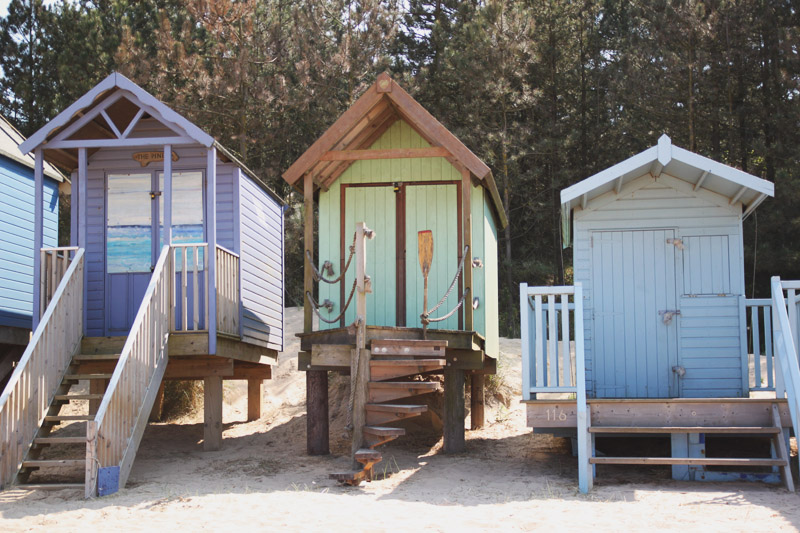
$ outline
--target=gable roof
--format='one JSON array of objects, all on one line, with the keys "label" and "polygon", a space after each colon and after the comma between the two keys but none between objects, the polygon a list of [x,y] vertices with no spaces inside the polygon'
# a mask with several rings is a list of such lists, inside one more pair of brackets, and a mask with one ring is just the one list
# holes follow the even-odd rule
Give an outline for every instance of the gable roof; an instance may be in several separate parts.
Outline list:
[{"label": "gable roof", "polygon": [[[4,117],[0,115],[0,155],[23,165],[29,168],[33,169],[35,164],[35,158],[30,154],[23,154],[19,147],[20,143],[25,142],[25,137]],[[49,163],[45,162],[43,167],[44,175],[59,182],[65,181],[65,176]]]},{"label": "gable roof", "polygon": [[[125,130],[124,137],[137,121],[149,116],[155,118],[181,136],[175,139],[187,139],[207,148],[215,147],[221,159],[235,164],[274,198],[285,205],[285,201],[240,160],[210,135],[123,75],[117,72],[113,72],[54,118],[20,145],[19,149],[25,155],[40,147],[44,149],[46,161],[53,163],[70,172],[77,169],[77,148],[48,148],[48,143],[70,129],[76,129],[71,135],[80,135],[84,129],[101,138],[115,139],[117,131]],[[99,148],[88,148],[89,156]]]},{"label": "gable roof", "polygon": [[359,156],[343,160],[327,157],[328,152],[339,151],[366,150],[398,119],[404,120],[431,145],[433,156],[442,156],[457,168],[465,168],[489,191],[502,229],[508,222],[490,168],[393,80],[387,73],[381,73],[375,83],[366,90],[347,111],[342,114],[283,174],[284,180],[295,188],[302,187],[301,177],[305,174],[311,172],[316,187],[328,189]]},{"label": "gable roof", "polygon": [[770,182],[729,166],[673,145],[668,135],[662,135],[656,145],[613,166],[561,191],[561,199],[562,209],[567,217],[571,210],[578,206],[585,207],[588,201],[611,191],[619,192],[624,185],[648,173],[657,178],[663,173],[689,183],[693,186],[695,191],[703,188],[728,198],[731,205],[741,202],[743,206],[743,217],[748,216],[767,196],[774,197],[774,184]]}]

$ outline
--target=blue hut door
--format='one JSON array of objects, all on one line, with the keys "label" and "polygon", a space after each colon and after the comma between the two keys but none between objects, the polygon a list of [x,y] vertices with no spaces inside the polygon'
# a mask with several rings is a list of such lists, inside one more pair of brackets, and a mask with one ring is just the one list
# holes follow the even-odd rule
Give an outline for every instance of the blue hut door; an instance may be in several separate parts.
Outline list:
[{"label": "blue hut door", "polygon": [[594,315],[594,360],[593,369],[595,393],[598,398],[657,398],[678,396],[678,390],[672,367],[678,364],[677,331],[679,317],[665,319],[665,312],[677,310],[676,257],[675,246],[670,242],[674,237],[674,229],[599,232],[592,233],[592,280]]},{"label": "blue hut door", "polygon": [[106,237],[106,336],[126,335],[130,329],[148,285],[158,246],[158,194],[153,193],[159,189],[154,172],[140,173],[116,173],[107,175]]}]

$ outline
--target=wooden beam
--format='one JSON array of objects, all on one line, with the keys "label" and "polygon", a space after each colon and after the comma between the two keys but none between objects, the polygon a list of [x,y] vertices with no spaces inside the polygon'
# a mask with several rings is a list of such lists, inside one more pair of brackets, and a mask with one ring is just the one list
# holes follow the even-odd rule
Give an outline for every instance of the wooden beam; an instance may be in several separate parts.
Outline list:
[{"label": "wooden beam", "polygon": [[41,256],[40,251],[43,246],[43,207],[44,200],[43,181],[44,177],[43,170],[43,153],[41,148],[35,148],[34,153],[35,158],[34,169],[34,243],[33,257],[34,261],[33,282],[33,287],[34,291],[32,317],[32,330],[35,331],[39,323],[40,318],[44,311],[42,304],[41,279]]},{"label": "wooden beam", "polygon": [[389,159],[418,158],[447,157],[452,155],[445,147],[430,147],[428,148],[407,148],[391,149],[369,150],[350,150],[328,151],[319,159],[323,161],[345,161],[366,160]]},{"label": "wooden beam", "polygon": [[[385,119],[373,130],[366,129],[361,133],[365,134],[356,138],[352,144],[358,148],[368,148],[396,122],[399,118],[390,108]],[[329,187],[348,169],[352,162],[331,162],[332,166],[328,168],[332,169],[325,181],[325,185]]]},{"label": "wooden beam", "polygon": [[164,394],[164,389],[166,381],[162,380],[157,393],[149,418],[149,422],[157,422],[161,421],[162,415],[163,404]]},{"label": "wooden beam", "polygon": [[485,423],[485,376],[482,374],[471,374],[470,378],[471,392],[470,419],[471,417],[471,430],[477,430],[483,428]]},{"label": "wooden beam", "polygon": [[223,403],[222,392],[222,378],[218,376],[209,376],[204,379],[204,451],[216,451],[220,449],[222,445],[222,407]]},{"label": "wooden beam", "polygon": [[444,453],[462,453],[465,449],[465,428],[464,424],[465,412],[465,374],[463,370],[449,368],[444,369],[444,408],[443,449]]},{"label": "wooden beam", "polygon": [[[464,169],[462,172],[462,187],[461,185],[462,199],[461,204],[463,221],[462,226],[464,247],[468,247],[463,269],[463,289],[466,293],[465,299],[463,307],[464,327],[465,331],[471,331],[474,329],[473,316],[473,309],[472,302],[474,293],[472,289],[473,285],[472,258],[474,254],[472,247],[472,225],[471,202],[471,174],[469,170]],[[463,255],[463,249],[458,251]]]},{"label": "wooden beam", "polygon": [[330,454],[329,447],[328,389],[328,375],[326,371],[306,371],[307,419],[307,455],[326,455]]},{"label": "wooden beam", "polygon": [[261,416],[262,398],[262,379],[248,379],[248,394],[247,398],[248,404],[248,409],[247,420],[250,421],[258,420]]},{"label": "wooden beam", "polygon": [[701,175],[697,182],[694,186],[694,191],[698,191],[709,174],[709,171],[704,171]]},{"label": "wooden beam", "polygon": [[748,187],[744,186],[742,186],[736,194],[730,201],[730,205],[734,205],[742,196],[748,189]]},{"label": "wooden beam", "polygon": [[116,138],[110,139],[65,140],[53,142],[44,146],[48,149],[66,149],[89,148],[129,148],[151,146],[157,146],[166,144],[179,145],[198,144],[196,140],[188,137],[178,136],[170,137],[133,138],[119,139]]},{"label": "wooden beam", "polygon": [[205,213],[206,239],[208,246],[205,259],[207,267],[207,284],[205,288],[206,308],[205,326],[208,331],[209,354],[216,354],[217,333],[216,276],[216,243],[217,235],[216,212],[217,199],[216,190],[216,175],[217,155],[216,148],[212,146],[207,150],[206,173],[206,209]]}]

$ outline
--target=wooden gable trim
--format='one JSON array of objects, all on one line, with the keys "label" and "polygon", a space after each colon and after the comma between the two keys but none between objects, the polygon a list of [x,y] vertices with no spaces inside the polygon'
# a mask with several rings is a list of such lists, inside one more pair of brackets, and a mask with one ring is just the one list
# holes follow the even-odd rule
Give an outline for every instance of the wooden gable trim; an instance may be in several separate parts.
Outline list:
[{"label": "wooden gable trim", "polygon": [[367,160],[390,159],[418,158],[446,157],[452,155],[445,147],[432,147],[430,148],[411,148],[389,149],[372,150],[366,149],[350,150],[330,151],[326,152],[320,159],[322,161],[346,161]]}]

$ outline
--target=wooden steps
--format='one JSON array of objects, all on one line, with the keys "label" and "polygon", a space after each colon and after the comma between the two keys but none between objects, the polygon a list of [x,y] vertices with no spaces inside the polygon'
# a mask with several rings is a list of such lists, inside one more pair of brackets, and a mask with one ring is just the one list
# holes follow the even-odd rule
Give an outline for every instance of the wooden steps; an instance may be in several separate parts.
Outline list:
[{"label": "wooden steps", "polygon": [[44,423],[58,423],[72,421],[88,421],[94,419],[94,415],[55,415],[51,416],[45,416]]},{"label": "wooden steps", "polygon": [[366,404],[366,423],[372,425],[379,425],[418,416],[427,411],[427,405]]},{"label": "wooden steps", "polygon": [[428,393],[437,391],[441,389],[439,382],[414,381],[404,382],[382,381],[383,382],[373,381],[368,384],[368,401],[374,403],[388,402],[394,400]]},{"label": "wooden steps", "polygon": [[113,354],[113,353],[105,354],[107,353],[100,353],[98,354],[82,354],[76,355],[73,359],[73,361],[78,362],[105,361],[109,361],[118,360],[121,355],[120,353]]},{"label": "wooden steps", "polygon": [[446,359],[384,359],[376,360],[374,359],[370,361],[370,367],[371,379],[374,381],[381,381],[418,374],[422,374],[443,369],[446,365]]},{"label": "wooden steps", "polygon": [[23,484],[16,485],[17,488],[27,490],[77,490],[84,491],[84,483],[25,483]]},{"label": "wooden steps", "polygon": [[109,373],[98,373],[96,374],[66,374],[64,377],[64,381],[94,380],[109,379],[113,376]]},{"label": "wooden steps", "polygon": [[83,400],[102,400],[104,394],[71,394],[73,395],[65,394],[58,394],[54,396],[54,400],[67,402]]},{"label": "wooden steps", "polygon": [[362,465],[362,470],[340,473],[329,474],[329,478],[351,486],[357,486],[363,481],[372,481],[372,473],[374,465],[382,460],[382,454],[376,450],[370,449],[359,449],[354,455],[355,460]]},{"label": "wooden steps", "polygon": [[420,357],[439,358],[443,358],[447,345],[447,341],[429,340],[409,340],[387,339],[374,339],[371,344],[371,355],[376,356]]},{"label": "wooden steps", "polygon": [[72,444],[84,444],[87,442],[87,438],[85,436],[75,437],[56,437],[48,436],[46,437],[39,437],[35,438],[33,443],[35,446],[40,445]]},{"label": "wooden steps", "polygon": [[22,462],[22,468],[44,468],[67,467],[73,467],[77,466],[84,467],[86,463],[85,459],[50,459],[46,460],[26,460]]}]

